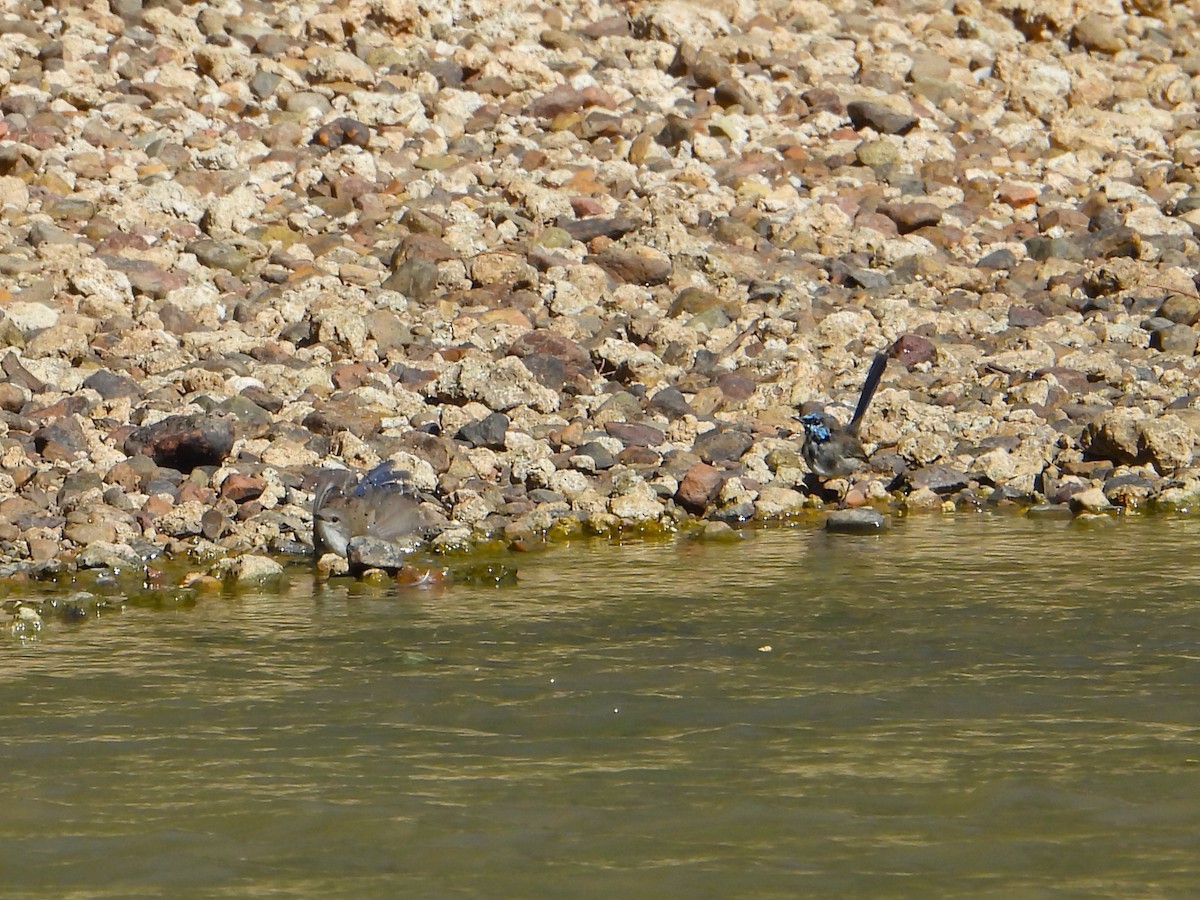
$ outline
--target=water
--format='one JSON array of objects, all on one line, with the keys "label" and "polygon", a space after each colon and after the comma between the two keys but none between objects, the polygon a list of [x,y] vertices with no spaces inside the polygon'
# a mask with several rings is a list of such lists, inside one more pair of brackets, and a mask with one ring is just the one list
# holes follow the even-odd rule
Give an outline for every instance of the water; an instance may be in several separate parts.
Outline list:
[{"label": "water", "polygon": [[1200,521],[1144,519],[1096,530],[999,516],[903,521],[883,537],[830,536],[808,527],[764,532],[735,545],[670,542],[583,545],[519,557],[521,583],[511,588],[451,587],[441,591],[316,584],[299,568],[286,592],[202,597],[193,608],[133,609],[76,625],[50,623],[35,642],[0,641],[0,763],[0,880],[3,896],[552,897],[1192,897],[1200,886],[1200,570],[1193,563]]}]

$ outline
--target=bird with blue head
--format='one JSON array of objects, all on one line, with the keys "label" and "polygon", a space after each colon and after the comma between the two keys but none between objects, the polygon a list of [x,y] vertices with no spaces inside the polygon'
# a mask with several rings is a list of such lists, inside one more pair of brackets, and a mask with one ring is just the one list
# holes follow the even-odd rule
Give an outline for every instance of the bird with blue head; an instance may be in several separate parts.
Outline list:
[{"label": "bird with blue head", "polygon": [[374,537],[403,547],[416,546],[426,526],[419,505],[419,498],[407,471],[397,470],[391,461],[385,461],[360,478],[351,471],[343,469],[329,470],[322,473],[315,488],[312,511],[315,547],[318,555],[328,551],[346,558],[351,539],[362,536]]},{"label": "bird with blue head", "polygon": [[858,436],[860,425],[887,366],[888,352],[879,352],[872,360],[851,420],[844,427],[831,417],[821,412],[811,412],[798,417],[805,433],[801,454],[812,473],[821,479],[844,478],[866,468],[866,455]]}]

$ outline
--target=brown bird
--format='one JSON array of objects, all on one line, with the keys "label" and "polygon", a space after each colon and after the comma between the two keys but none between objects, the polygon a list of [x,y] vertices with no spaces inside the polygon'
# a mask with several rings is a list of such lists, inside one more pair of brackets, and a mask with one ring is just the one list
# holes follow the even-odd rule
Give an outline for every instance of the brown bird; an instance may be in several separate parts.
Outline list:
[{"label": "brown bird", "polygon": [[351,471],[342,469],[325,471],[318,480],[313,501],[314,546],[319,555],[324,549],[346,558],[349,543],[353,537],[370,536],[404,546],[418,544],[425,524],[408,472],[394,469],[392,461],[385,461],[360,478]]}]

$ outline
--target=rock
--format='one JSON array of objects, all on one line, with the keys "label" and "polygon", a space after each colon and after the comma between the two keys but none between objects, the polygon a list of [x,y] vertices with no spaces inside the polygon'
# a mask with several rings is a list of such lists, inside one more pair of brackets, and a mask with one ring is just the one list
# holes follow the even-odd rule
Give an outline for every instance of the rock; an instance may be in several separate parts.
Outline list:
[{"label": "rock", "polygon": [[1094,13],[1085,16],[1076,23],[1073,30],[1073,36],[1078,43],[1090,51],[1112,54],[1120,52],[1125,46],[1119,35],[1115,17]]},{"label": "rock", "polygon": [[465,441],[472,447],[487,447],[493,449],[504,449],[506,436],[510,423],[509,417],[501,413],[492,413],[482,419],[467,423],[459,431],[457,437]]},{"label": "rock", "polygon": [[522,362],[514,357],[507,357],[494,361],[470,357],[449,367],[428,389],[441,400],[475,400],[481,402],[494,411],[506,411],[525,404],[544,413],[557,409],[560,400],[558,395],[537,382]]},{"label": "rock", "polygon": [[104,568],[117,572],[129,570],[140,571],[144,569],[145,565],[138,553],[131,547],[125,544],[105,541],[98,541],[88,544],[76,557],[76,563],[81,569]]},{"label": "rock", "polygon": [[609,509],[611,514],[620,518],[638,521],[658,519],[664,512],[663,504],[653,489],[644,482],[638,482],[621,494],[609,499]]},{"label": "rock", "polygon": [[855,129],[860,130],[869,127],[882,134],[905,135],[917,125],[918,119],[913,116],[898,112],[884,105],[868,101],[852,101],[846,105],[846,110]]},{"label": "rock", "polygon": [[938,494],[947,494],[966,488],[970,481],[966,474],[949,466],[941,464],[935,464],[906,472],[903,479],[912,491],[928,490]]},{"label": "rock", "polygon": [[223,580],[241,583],[263,583],[280,578],[283,573],[283,565],[265,556],[251,554],[221,559],[212,569],[212,573]]},{"label": "rock", "polygon": [[1140,409],[1120,408],[1108,411],[1085,428],[1081,440],[1090,458],[1108,459],[1121,464],[1138,464],[1151,463],[1160,472],[1169,472],[1192,464],[1196,433],[1176,415],[1167,415],[1152,420]]},{"label": "rock", "polygon": [[755,507],[754,514],[755,518],[768,520],[798,514],[805,508],[806,503],[804,494],[791,488],[774,485],[769,485],[761,489],[755,501]]},{"label": "rock", "polygon": [[877,511],[869,508],[835,510],[829,513],[825,520],[825,527],[827,531],[838,533],[861,534],[879,533],[887,527],[887,521],[883,515]]},{"label": "rock", "polygon": [[352,571],[374,568],[396,572],[407,564],[414,546],[410,545],[399,545],[393,542],[369,536],[358,536],[351,539],[347,547],[347,557]]},{"label": "rock", "polygon": [[606,432],[620,441],[627,446],[656,446],[664,443],[665,436],[662,430],[648,425],[632,423],[614,422],[605,422],[604,428]]},{"label": "rock", "polygon": [[928,226],[936,226],[942,219],[942,209],[931,202],[903,203],[898,202],[883,204],[878,208],[881,213],[894,221],[900,234],[908,234],[920,228]]},{"label": "rock", "polygon": [[709,542],[734,543],[744,540],[743,535],[728,523],[723,521],[706,521],[699,534],[700,539]]},{"label": "rock", "polygon": [[1011,326],[1017,328],[1028,328],[1041,326],[1048,320],[1047,316],[1037,310],[1026,307],[1013,306],[1008,309],[1008,321]]},{"label": "rock", "polygon": [[1140,443],[1146,459],[1161,473],[1168,473],[1191,465],[1193,460],[1193,452],[1197,439],[1196,433],[1182,419],[1175,415],[1167,415],[1143,422],[1140,426]]},{"label": "rock", "polygon": [[233,449],[234,431],[232,419],[202,415],[181,415],[168,417],[150,426],[137,429],[125,440],[124,449],[127,454],[149,456],[160,466],[187,472],[201,466],[215,466],[221,464]]},{"label": "rock", "polygon": [[657,391],[648,403],[648,411],[660,413],[672,421],[687,415],[696,415],[694,411],[682,393],[678,388],[668,385]]},{"label": "rock", "polygon": [[1165,353],[1174,353],[1190,356],[1194,355],[1197,348],[1198,338],[1196,330],[1188,325],[1178,324],[1172,324],[1167,327],[1151,332],[1150,346]]},{"label": "rock", "polygon": [[1191,326],[1200,321],[1200,297],[1177,294],[1172,294],[1163,302],[1158,311],[1158,315],[1177,324]]},{"label": "rock", "polygon": [[702,514],[708,506],[717,496],[726,477],[719,469],[705,463],[696,463],[689,468],[680,482],[675,497],[676,501],[685,509],[695,514]]},{"label": "rock", "polygon": [[1074,514],[1087,513],[1098,513],[1112,509],[1112,505],[1101,488],[1092,488],[1072,495],[1069,501],[1069,507]]},{"label": "rock", "polygon": [[943,507],[943,500],[938,494],[927,488],[918,488],[907,495],[904,500],[903,507],[908,514],[915,514],[941,511]]},{"label": "rock", "polygon": [[232,473],[221,482],[219,493],[221,497],[237,503],[241,503],[261,497],[268,483],[262,477]]},{"label": "rock", "polygon": [[1057,503],[1046,503],[1032,506],[1026,512],[1026,516],[1033,519],[1070,519],[1073,514],[1069,504]]},{"label": "rock", "polygon": [[588,468],[592,471],[602,471],[612,468],[616,463],[616,457],[608,447],[596,441],[588,441],[577,448],[575,457],[584,457],[591,462]]},{"label": "rock", "polygon": [[753,444],[753,437],[745,432],[726,430],[717,428],[703,433],[697,436],[691,450],[707,463],[739,460]]},{"label": "rock", "polygon": [[672,270],[670,258],[648,248],[641,248],[634,250],[625,250],[613,247],[609,247],[599,253],[586,256],[584,261],[597,265],[617,281],[628,284],[649,285],[659,285],[669,280]]},{"label": "rock", "polygon": [[111,400],[124,397],[129,398],[138,398],[145,394],[134,380],[103,369],[97,371],[84,380],[84,386],[96,391],[106,400]]},{"label": "rock", "polygon": [[57,461],[68,462],[86,453],[88,446],[87,437],[79,420],[75,416],[56,419],[32,433],[34,447],[45,459]]},{"label": "rock", "polygon": [[900,336],[893,345],[892,355],[896,359],[910,371],[921,365],[933,362],[936,358],[937,353],[935,345],[927,338],[915,334],[907,333]]}]

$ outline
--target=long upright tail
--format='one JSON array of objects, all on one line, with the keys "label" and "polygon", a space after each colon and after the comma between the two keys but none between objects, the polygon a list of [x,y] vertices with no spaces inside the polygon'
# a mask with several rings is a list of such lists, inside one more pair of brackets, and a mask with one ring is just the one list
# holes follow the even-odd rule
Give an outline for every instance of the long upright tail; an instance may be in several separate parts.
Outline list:
[{"label": "long upright tail", "polygon": [[853,416],[847,427],[848,432],[856,435],[862,419],[877,389],[886,368],[889,356],[888,352],[884,351],[876,354],[872,362],[863,385]]}]

